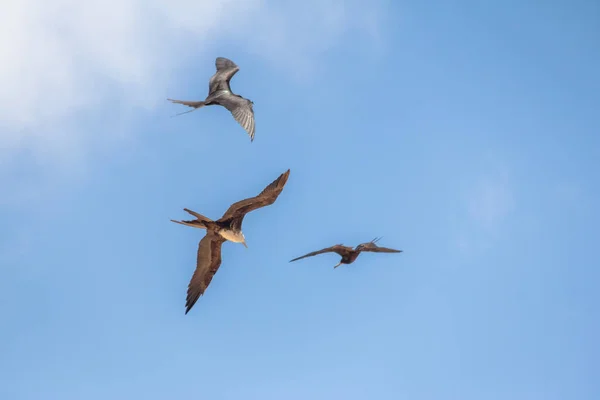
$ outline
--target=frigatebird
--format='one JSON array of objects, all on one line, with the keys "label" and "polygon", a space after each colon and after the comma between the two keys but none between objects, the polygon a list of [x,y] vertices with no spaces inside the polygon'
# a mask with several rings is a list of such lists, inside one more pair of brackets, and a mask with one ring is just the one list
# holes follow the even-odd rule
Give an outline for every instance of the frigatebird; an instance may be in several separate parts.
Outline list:
[{"label": "frigatebird", "polygon": [[182,104],[193,108],[194,109],[175,115],[179,115],[194,111],[204,106],[217,105],[221,105],[231,112],[236,121],[247,131],[252,143],[255,133],[255,123],[253,107],[254,102],[232,92],[230,85],[231,78],[239,71],[239,67],[232,61],[223,57],[218,57],[215,62],[216,68],[216,73],[210,78],[209,85],[209,93],[204,101],[188,101],[182,100],[166,99],[177,104]]},{"label": "frigatebird", "polygon": [[353,263],[361,252],[371,252],[394,253],[402,252],[402,250],[390,249],[392,248],[378,247],[375,243],[382,238],[380,237],[372,240],[372,241],[360,244],[354,248],[339,244],[320,250],[312,252],[300,257],[290,260],[290,262],[317,255],[330,252],[334,252],[338,254],[342,257],[341,262],[334,266],[335,269],[342,264],[349,264]]},{"label": "frigatebird", "polygon": [[197,218],[194,220],[170,221],[196,228],[207,229],[205,237],[200,240],[197,253],[197,266],[188,287],[185,313],[186,315],[209,285],[221,264],[221,247],[226,240],[237,243],[241,243],[247,248],[245,237],[242,231],[242,223],[246,214],[254,210],[273,204],[281,193],[288,179],[290,170],[288,169],[256,196],[239,201],[231,205],[221,218],[215,221],[186,208],[183,210]]}]

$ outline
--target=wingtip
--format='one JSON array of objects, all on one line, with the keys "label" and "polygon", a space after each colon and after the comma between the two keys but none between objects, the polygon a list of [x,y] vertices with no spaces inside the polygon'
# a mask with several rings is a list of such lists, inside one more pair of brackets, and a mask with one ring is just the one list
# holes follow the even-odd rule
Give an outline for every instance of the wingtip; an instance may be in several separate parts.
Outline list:
[{"label": "wingtip", "polygon": [[286,184],[290,173],[290,169],[288,169],[288,170],[280,175],[273,183],[277,182],[276,183],[277,186],[282,186]]},{"label": "wingtip", "polygon": [[281,175],[282,186],[286,184],[289,178],[290,173],[290,169],[289,168],[286,172]]}]

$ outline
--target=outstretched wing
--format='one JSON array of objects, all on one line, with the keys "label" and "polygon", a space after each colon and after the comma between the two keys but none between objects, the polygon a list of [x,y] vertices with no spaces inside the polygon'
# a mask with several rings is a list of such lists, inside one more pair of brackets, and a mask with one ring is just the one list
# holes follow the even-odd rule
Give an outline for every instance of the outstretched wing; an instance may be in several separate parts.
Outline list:
[{"label": "outstretched wing", "polygon": [[288,169],[285,173],[281,174],[278,178],[268,185],[261,193],[254,197],[242,200],[232,204],[224,214],[218,221],[221,222],[228,220],[233,219],[232,226],[234,228],[240,229],[244,216],[248,213],[259,208],[273,204],[281,193],[289,177],[290,170]]},{"label": "outstretched wing", "polygon": [[245,130],[250,137],[251,141],[253,141],[255,134],[255,121],[253,109],[253,103],[249,100],[237,95],[232,94],[229,92],[218,97],[218,103],[220,104],[230,111],[234,118]]},{"label": "outstretched wing", "polygon": [[226,58],[222,57],[218,57],[215,61],[216,71],[214,75],[210,78],[209,85],[209,94],[214,92],[218,90],[226,90],[231,91],[230,86],[230,81],[233,76],[239,71],[239,67],[232,61]]},{"label": "outstretched wing", "polygon": [[366,252],[371,252],[390,253],[398,253],[403,251],[384,247],[380,247],[376,245],[376,244],[372,242],[367,242],[369,243],[363,243],[356,248],[361,250],[359,251]]},{"label": "outstretched wing", "polygon": [[209,231],[203,239],[199,243],[197,255],[197,266],[195,271],[188,286],[185,315],[186,315],[207,288],[221,264],[221,248],[225,239],[215,232]]},{"label": "outstretched wing", "polygon": [[290,262],[317,255],[330,252],[334,252],[338,254],[343,257],[347,256],[354,250],[351,248],[346,246],[340,245],[336,245],[316,251],[311,252],[300,257],[290,260]]}]

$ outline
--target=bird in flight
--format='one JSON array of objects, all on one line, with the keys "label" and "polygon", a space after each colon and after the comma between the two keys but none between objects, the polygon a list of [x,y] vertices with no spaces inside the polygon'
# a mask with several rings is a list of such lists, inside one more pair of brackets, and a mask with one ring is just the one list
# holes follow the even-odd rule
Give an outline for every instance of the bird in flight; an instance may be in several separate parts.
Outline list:
[{"label": "bird in flight", "polygon": [[398,253],[403,251],[389,248],[379,247],[375,243],[382,238],[376,238],[369,242],[360,244],[354,248],[339,244],[320,250],[312,252],[300,257],[290,260],[292,262],[303,258],[310,257],[320,254],[331,252],[334,252],[338,254],[342,257],[341,262],[334,266],[335,269],[342,264],[350,264],[354,262],[361,252],[370,252],[393,253]]},{"label": "bird in flight", "polygon": [[253,102],[238,95],[233,93],[230,86],[230,79],[239,71],[239,67],[232,61],[223,57],[218,57],[215,62],[216,68],[216,73],[210,78],[209,85],[209,93],[204,101],[188,101],[182,100],[166,99],[177,104],[182,104],[193,108],[194,109],[175,115],[179,115],[194,111],[204,106],[217,105],[221,105],[231,112],[234,118],[246,131],[252,142],[255,135],[255,123],[253,107]]},{"label": "bird in flight", "polygon": [[242,223],[246,214],[254,210],[273,204],[281,193],[288,179],[290,170],[288,169],[256,196],[239,201],[231,205],[221,218],[215,221],[186,208],[183,210],[197,218],[194,220],[170,221],[196,228],[206,229],[206,235],[200,240],[197,253],[197,265],[188,287],[185,313],[186,315],[209,285],[221,264],[221,247],[226,240],[237,243],[241,243],[247,248],[245,237],[242,231]]}]

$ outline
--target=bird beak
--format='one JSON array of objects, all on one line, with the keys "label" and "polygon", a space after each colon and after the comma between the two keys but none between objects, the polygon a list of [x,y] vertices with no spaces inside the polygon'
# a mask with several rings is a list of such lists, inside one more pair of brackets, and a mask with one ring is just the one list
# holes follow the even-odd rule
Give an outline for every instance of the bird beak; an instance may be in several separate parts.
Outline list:
[{"label": "bird beak", "polygon": [[245,241],[241,243],[246,247],[247,249],[248,247]]}]

